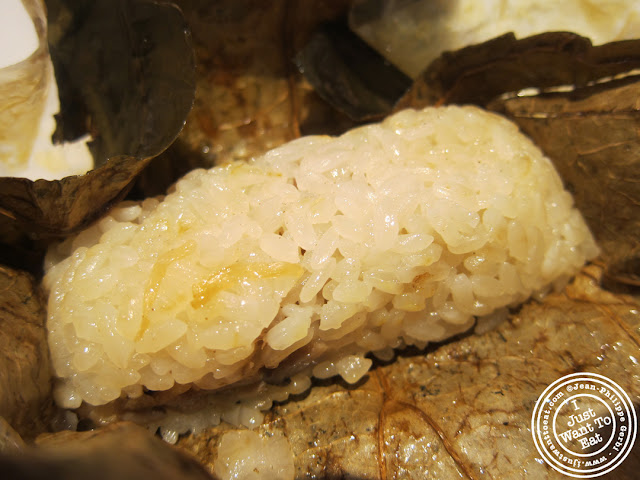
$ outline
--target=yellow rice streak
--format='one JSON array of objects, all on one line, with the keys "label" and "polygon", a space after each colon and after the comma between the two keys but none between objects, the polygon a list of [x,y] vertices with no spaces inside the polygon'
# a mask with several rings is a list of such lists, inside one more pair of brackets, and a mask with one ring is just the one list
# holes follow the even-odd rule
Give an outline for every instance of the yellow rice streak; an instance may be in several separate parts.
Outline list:
[{"label": "yellow rice streak", "polygon": [[139,341],[149,326],[148,312],[152,310],[157,299],[160,286],[165,276],[170,265],[192,254],[196,247],[195,242],[189,241],[179,247],[173,249],[160,255],[152,268],[145,291],[143,301],[143,309],[141,325],[136,337],[136,341]]},{"label": "yellow rice streak", "polygon": [[200,283],[193,285],[193,300],[191,304],[193,308],[200,308],[207,304],[220,292],[224,290],[230,290],[234,287],[253,280],[273,278],[288,277],[299,278],[304,272],[304,268],[297,264],[285,262],[252,262],[254,263],[240,262],[224,268],[216,272]]}]

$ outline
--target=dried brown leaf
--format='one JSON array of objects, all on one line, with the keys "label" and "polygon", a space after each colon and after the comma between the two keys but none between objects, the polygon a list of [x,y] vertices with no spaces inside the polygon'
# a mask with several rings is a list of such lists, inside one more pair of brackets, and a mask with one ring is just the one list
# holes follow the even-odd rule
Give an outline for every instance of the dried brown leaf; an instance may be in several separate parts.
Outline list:
[{"label": "dried brown leaf", "polygon": [[52,408],[51,390],[51,370],[46,335],[45,318],[45,301],[34,278],[29,274],[0,266],[0,415],[22,436],[32,438],[47,425],[46,414]]},{"label": "dried brown leaf", "polygon": [[482,106],[504,93],[515,92],[529,87],[546,88],[561,85],[585,86],[590,81],[626,72],[640,66],[640,40],[621,41],[593,47],[589,39],[567,32],[550,32],[518,40],[510,33],[477,45],[470,46],[453,52],[446,52],[432,62],[416,80],[412,87],[398,103],[396,109],[455,103],[470,103]]},{"label": "dried brown leaf", "polygon": [[23,439],[3,417],[0,417],[0,453],[7,454],[12,454],[20,452],[26,447],[26,445]]},{"label": "dried brown leaf", "polygon": [[91,478],[97,480],[153,479],[158,480],[206,480],[211,478],[202,466],[190,456],[173,448],[143,428],[129,423],[118,423],[94,432],[65,432],[51,436],[45,435],[38,439],[38,448],[25,449],[20,455],[6,456],[0,454],[0,470],[5,478],[70,480]]}]

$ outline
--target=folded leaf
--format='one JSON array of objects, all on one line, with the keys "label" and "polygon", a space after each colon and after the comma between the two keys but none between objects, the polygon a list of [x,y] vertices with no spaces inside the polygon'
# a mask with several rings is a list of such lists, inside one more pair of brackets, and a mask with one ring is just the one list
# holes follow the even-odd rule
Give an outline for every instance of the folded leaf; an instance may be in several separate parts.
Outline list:
[{"label": "folded leaf", "polygon": [[189,31],[180,10],[173,5],[149,0],[86,1],[48,0],[50,49],[59,87],[62,107],[57,134],[58,139],[72,139],[88,131],[95,138],[91,145],[97,168],[84,175],[49,181],[10,177],[0,178],[0,243],[5,245],[1,258],[5,263],[20,264],[28,254],[20,248],[27,246],[34,250],[39,247],[30,241],[67,234],[84,226],[99,216],[115,202],[122,198],[131,182],[152,158],[167,148],[177,136],[192,105],[195,87],[195,69]]},{"label": "folded leaf", "polygon": [[453,103],[461,104],[468,103],[484,106],[499,95],[529,88],[543,89],[560,85],[583,86],[592,81],[640,68],[640,40],[621,41],[593,47],[589,39],[567,32],[550,32],[518,40],[510,33],[477,45],[470,46],[453,52],[446,52],[432,62],[416,80],[412,87],[398,103],[396,109]]}]

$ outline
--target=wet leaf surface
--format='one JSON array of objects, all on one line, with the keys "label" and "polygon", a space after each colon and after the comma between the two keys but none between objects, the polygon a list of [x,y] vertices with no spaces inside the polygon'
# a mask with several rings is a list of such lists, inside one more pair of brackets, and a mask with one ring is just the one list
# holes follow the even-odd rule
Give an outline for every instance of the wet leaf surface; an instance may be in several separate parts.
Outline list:
[{"label": "wet leaf surface", "polygon": [[[564,478],[542,462],[532,442],[530,428],[532,411],[538,397],[550,383],[564,375],[579,371],[600,373],[618,382],[636,404],[640,403],[640,366],[637,360],[640,344],[640,306],[631,298],[602,291],[597,285],[598,267],[590,267],[563,293],[551,295],[541,303],[530,303],[495,330],[481,335],[472,335],[424,354],[401,356],[388,365],[375,368],[365,381],[353,388],[335,384],[314,387],[307,397],[274,408],[260,428],[266,432],[282,433],[289,439],[294,453],[298,478]],[[220,427],[199,435],[183,437],[178,444],[193,453],[211,468],[216,457],[215,444],[228,427]],[[637,446],[636,453],[610,478],[634,478],[638,452]]]},{"label": "wet leaf surface", "polygon": [[[49,0],[47,4],[49,16],[51,55],[60,89],[62,110],[56,135],[58,139],[71,140],[89,131],[95,139],[90,146],[98,167],[85,175],[68,177],[58,181],[50,181],[8,177],[0,178],[0,243],[5,245],[0,260],[15,265],[26,260],[36,250],[40,239],[67,234],[88,224],[124,195],[133,180],[154,156],[158,155],[170,145],[183,127],[184,120],[192,105],[195,79],[192,48],[188,31],[180,11],[173,5],[146,0],[124,1],[83,1]],[[36,254],[32,262],[36,264],[39,258]]]}]

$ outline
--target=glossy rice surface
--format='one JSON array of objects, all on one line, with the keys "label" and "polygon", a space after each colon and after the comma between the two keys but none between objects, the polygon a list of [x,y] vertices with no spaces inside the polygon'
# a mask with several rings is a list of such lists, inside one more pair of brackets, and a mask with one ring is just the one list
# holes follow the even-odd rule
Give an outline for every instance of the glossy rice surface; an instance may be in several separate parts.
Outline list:
[{"label": "glossy rice surface", "polygon": [[592,237],[550,161],[509,121],[471,106],[402,111],[377,124],[358,128],[336,138],[320,136],[301,138],[275,149],[254,161],[192,172],[178,182],[166,197],[122,204],[84,232],[50,249],[47,259],[45,285],[49,294],[49,343],[57,377],[56,400],[64,407],[105,404],[122,396],[137,397],[147,390],[167,390],[180,383],[213,390],[260,376],[271,369],[311,368],[317,378],[341,374],[349,383],[359,380],[370,368],[369,351],[385,359],[395,348],[438,341],[470,328],[476,318],[492,315],[565,281],[598,252]]}]

